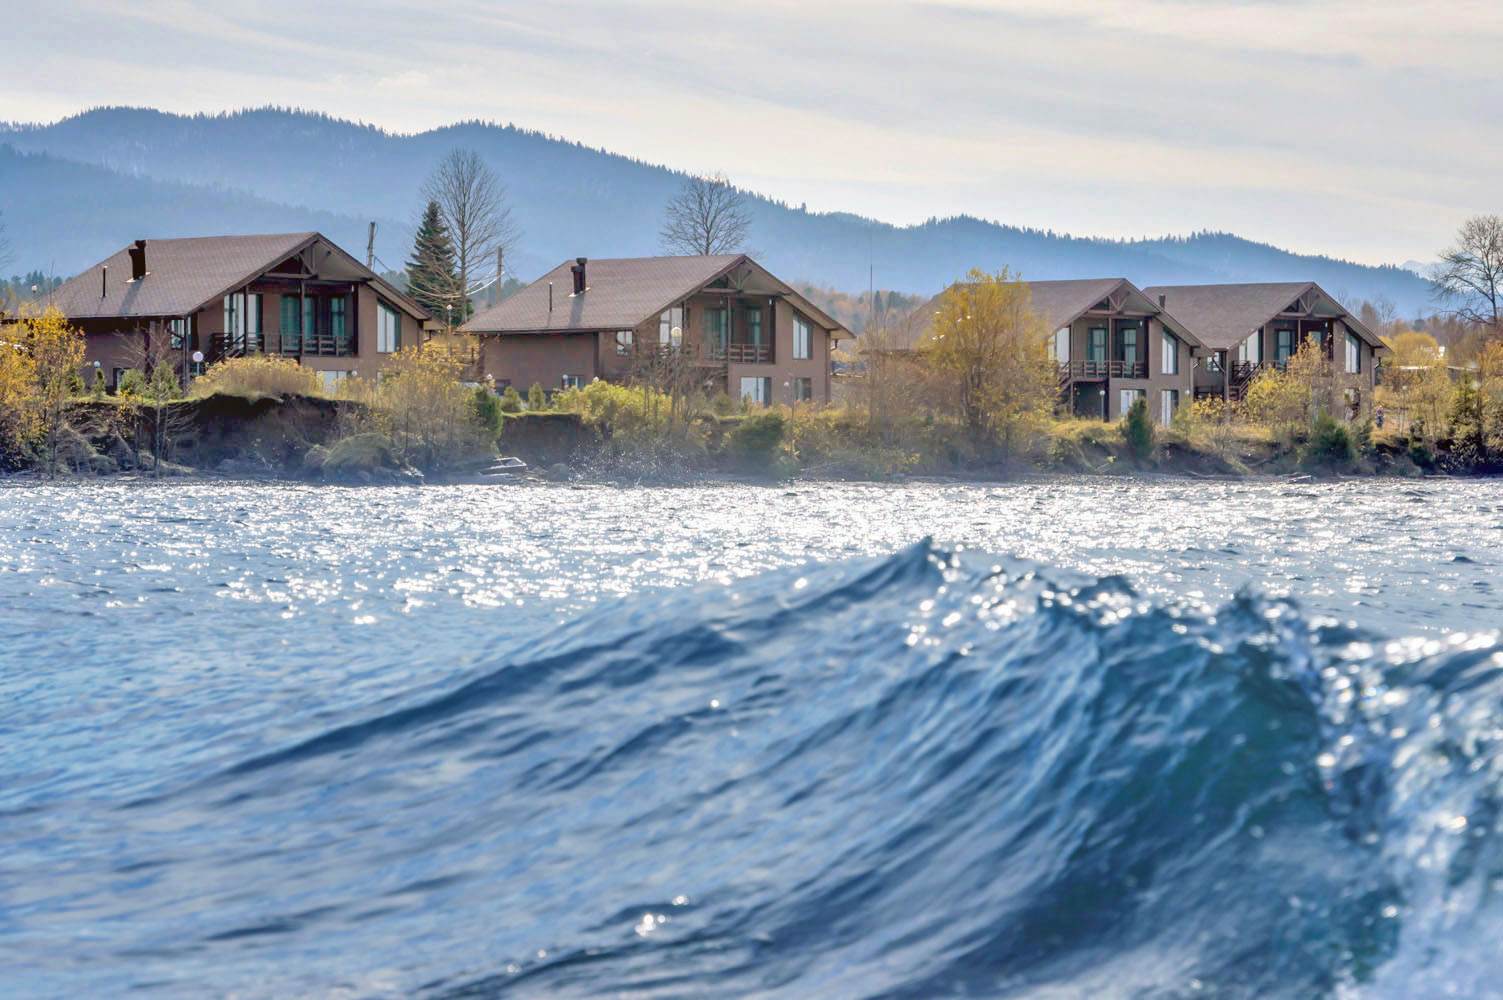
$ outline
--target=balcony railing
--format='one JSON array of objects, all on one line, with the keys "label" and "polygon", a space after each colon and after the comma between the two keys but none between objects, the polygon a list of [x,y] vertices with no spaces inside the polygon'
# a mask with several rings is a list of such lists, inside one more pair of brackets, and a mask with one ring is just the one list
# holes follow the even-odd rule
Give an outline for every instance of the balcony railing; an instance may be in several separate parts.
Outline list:
[{"label": "balcony railing", "polygon": [[1080,380],[1085,381],[1098,381],[1110,378],[1127,378],[1144,379],[1148,377],[1148,365],[1146,361],[1119,361],[1078,360],[1058,363],[1059,377],[1061,382]]},{"label": "balcony railing", "polygon": [[296,333],[283,334],[281,338],[281,353],[285,356],[329,356],[340,357],[351,356],[355,354],[353,339],[347,334],[335,334],[327,332],[317,332],[300,335]]},{"label": "balcony railing", "polygon": [[241,334],[213,334],[210,339],[209,361],[216,361],[228,358],[261,353],[264,343],[261,332]]},{"label": "balcony railing", "polygon": [[726,346],[725,359],[731,363],[754,364],[764,364],[771,363],[773,359],[771,345],[765,344],[741,344],[733,343]]}]

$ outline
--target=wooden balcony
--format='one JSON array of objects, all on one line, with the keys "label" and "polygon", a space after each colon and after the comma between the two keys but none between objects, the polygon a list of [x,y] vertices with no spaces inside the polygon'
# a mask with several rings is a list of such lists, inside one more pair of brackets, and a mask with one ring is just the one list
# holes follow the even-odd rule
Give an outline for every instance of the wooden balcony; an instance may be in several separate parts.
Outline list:
[{"label": "wooden balcony", "polygon": [[725,360],[730,363],[747,364],[770,364],[773,360],[772,347],[768,344],[742,344],[732,343],[725,348]]},{"label": "wooden balcony", "polygon": [[1062,385],[1073,381],[1105,381],[1112,378],[1123,378],[1144,379],[1148,378],[1148,365],[1146,361],[1109,361],[1080,360],[1058,363],[1059,380]]},{"label": "wooden balcony", "polygon": [[287,334],[280,337],[280,353],[285,356],[322,356],[341,357],[354,356],[356,352],[353,339],[348,333],[337,335],[325,331],[300,335],[296,334]]}]

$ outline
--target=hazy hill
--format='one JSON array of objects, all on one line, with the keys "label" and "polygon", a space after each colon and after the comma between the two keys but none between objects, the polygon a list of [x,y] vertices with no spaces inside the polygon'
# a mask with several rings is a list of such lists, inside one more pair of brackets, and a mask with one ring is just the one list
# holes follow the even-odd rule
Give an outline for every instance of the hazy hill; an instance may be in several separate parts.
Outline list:
[{"label": "hazy hill", "polygon": [[[0,143],[93,167],[64,169],[47,162],[6,157],[0,167],[0,204],[20,266],[54,259],[60,272],[80,270],[136,236],[190,235],[241,230],[320,229],[355,253],[364,247],[366,220],[381,220],[376,252],[391,267],[405,259],[422,181],[438,158],[454,146],[469,146],[484,155],[508,184],[513,215],[525,235],[511,260],[518,277],[532,278],[565,257],[638,255],[657,252],[662,208],[682,181],[681,173],[515,127],[469,122],[408,136],[317,114],[270,109],[211,116],[178,116],[145,109],[97,109],[52,124],[3,126]],[[1427,305],[1424,280],[1400,268],[1372,268],[1321,257],[1301,257],[1224,234],[1123,243],[1016,228],[964,217],[899,228],[846,214],[820,214],[754,197],[752,246],[776,273],[848,290],[866,287],[870,260],[879,286],[925,293],[934,292],[975,265],[995,270],[1006,264],[1032,278],[1124,275],[1141,284],[1314,278],[1333,291],[1366,298],[1387,297],[1409,314]]]}]

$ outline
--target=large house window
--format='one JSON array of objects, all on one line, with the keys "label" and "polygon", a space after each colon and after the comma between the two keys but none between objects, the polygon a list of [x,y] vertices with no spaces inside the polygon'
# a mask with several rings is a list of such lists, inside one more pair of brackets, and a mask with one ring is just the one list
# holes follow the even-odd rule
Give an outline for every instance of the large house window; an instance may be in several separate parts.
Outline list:
[{"label": "large house window", "polygon": [[808,377],[793,377],[792,384],[794,402],[807,402],[812,400],[812,379]]},{"label": "large house window", "polygon": [[172,350],[183,350],[187,331],[186,319],[174,319],[169,321],[170,345]]},{"label": "large house window", "polygon": [[1070,359],[1070,327],[1061,327],[1052,337],[1049,347],[1050,359],[1058,362],[1067,363]]},{"label": "large house window", "polygon": [[572,374],[565,374],[561,376],[561,387],[565,389],[578,389],[582,387],[583,383],[583,376]]},{"label": "large house window", "polygon": [[702,323],[703,331],[703,340],[712,357],[724,357],[727,340],[728,308],[706,308],[704,312]]},{"label": "large house window", "polygon": [[1125,417],[1128,411],[1135,402],[1146,397],[1145,389],[1121,389],[1119,398],[1120,412],[1120,417]]},{"label": "large house window", "polygon": [[744,315],[747,343],[756,346],[763,345],[762,320],[762,310],[758,308],[746,308]]},{"label": "large house window", "polygon": [[811,324],[801,315],[795,312],[793,320],[793,360],[808,360],[811,356]]},{"label": "large house window", "polygon": [[260,350],[262,330],[261,312],[262,302],[262,293],[251,293],[245,297],[246,301],[246,314],[245,318],[247,346],[253,350]]},{"label": "large house window", "polygon": [[1348,333],[1345,338],[1346,354],[1346,372],[1350,374],[1361,373],[1361,363],[1360,342],[1355,335]]},{"label": "large house window", "polygon": [[616,331],[615,338],[615,348],[617,356],[629,356],[632,350],[634,334],[632,330]]},{"label": "large house window", "polygon": [[1294,329],[1289,327],[1282,327],[1275,330],[1275,361],[1282,364],[1288,361],[1295,352],[1295,344],[1296,334]]},{"label": "large house window", "polygon": [[1162,352],[1161,373],[1167,375],[1178,375],[1180,370],[1179,363],[1179,339],[1165,330],[1162,334]]},{"label": "large house window", "polygon": [[1238,361],[1242,363],[1262,363],[1262,330],[1242,341],[1238,347]]},{"label": "large house window", "polygon": [[224,334],[226,347],[239,352],[259,350],[261,331],[260,313],[262,296],[258,293],[250,294],[239,292],[224,296],[223,303]]},{"label": "large house window", "polygon": [[336,391],[340,383],[348,379],[356,377],[356,372],[345,370],[327,370],[319,372],[325,392],[332,393]]},{"label": "large house window", "polygon": [[1093,362],[1103,362],[1107,361],[1108,345],[1108,330],[1104,327],[1094,327],[1089,330],[1087,349],[1087,360]]},{"label": "large house window", "polygon": [[1170,426],[1173,421],[1173,415],[1179,404],[1179,390],[1161,390],[1161,404],[1160,423],[1164,426]]},{"label": "large house window", "polygon": [[674,307],[666,310],[661,314],[659,328],[660,344],[680,347],[684,320],[684,311],[682,307]]},{"label": "large house window", "polygon": [[401,348],[401,316],[397,311],[383,303],[377,303],[377,338],[376,349],[378,353],[393,353]]},{"label": "large house window", "polygon": [[329,332],[336,344],[336,350],[347,354],[349,346],[346,319],[347,300],[343,295],[328,299],[329,311]]},{"label": "large house window", "polygon": [[740,393],[741,399],[759,405],[768,405],[771,395],[771,377],[742,377],[740,381]]},{"label": "large house window", "polygon": [[1118,356],[1116,360],[1129,364],[1135,364],[1140,360],[1139,349],[1139,328],[1135,325],[1124,325],[1118,328]]},{"label": "large house window", "polygon": [[301,353],[302,349],[301,339],[302,329],[298,296],[284,295],[280,301],[280,334],[283,353]]}]

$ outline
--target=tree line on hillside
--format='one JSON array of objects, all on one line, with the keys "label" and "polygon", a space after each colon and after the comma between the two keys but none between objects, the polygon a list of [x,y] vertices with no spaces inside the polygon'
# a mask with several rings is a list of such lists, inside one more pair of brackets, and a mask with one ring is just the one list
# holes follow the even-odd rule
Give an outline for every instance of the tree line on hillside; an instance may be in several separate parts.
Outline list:
[{"label": "tree line on hillside", "polygon": [[[663,206],[686,180],[684,174],[524,130],[472,121],[415,135],[391,135],[368,126],[278,108],[195,118],[117,107],[99,109],[54,123],[0,134],[0,140],[35,157],[0,155],[0,191],[26,191],[11,235],[24,248],[26,266],[72,274],[94,262],[101,242],[115,243],[123,232],[138,236],[319,230],[344,245],[363,246],[368,220],[383,222],[376,251],[394,264],[406,256],[414,221],[411,197],[438,159],[455,146],[474,150],[504,177],[514,197],[513,218],[526,235],[509,253],[519,277],[532,278],[546,265],[575,256],[631,256],[654,252]],[[1386,294],[1408,315],[1425,304],[1424,280],[1400,270],[1358,267],[1325,258],[1297,256],[1223,234],[1198,234],[1185,241],[1117,242],[955,216],[901,228],[851,214],[821,213],[749,193],[747,206],[761,258],[776,274],[852,290],[866,287],[871,266],[880,285],[930,294],[974,264],[1011,264],[1036,279],[1125,274],[1141,285],[1312,277],[1333,291],[1344,287],[1372,299]]]}]

